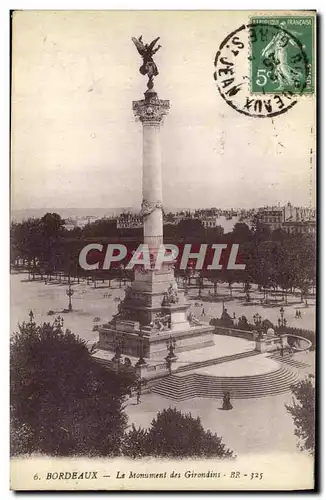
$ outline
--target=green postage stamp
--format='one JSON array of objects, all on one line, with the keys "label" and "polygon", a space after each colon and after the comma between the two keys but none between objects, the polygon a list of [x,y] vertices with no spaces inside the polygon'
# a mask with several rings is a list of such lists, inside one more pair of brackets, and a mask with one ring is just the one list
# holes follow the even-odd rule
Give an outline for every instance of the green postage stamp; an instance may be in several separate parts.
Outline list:
[{"label": "green postage stamp", "polygon": [[250,43],[251,85],[252,94],[274,94],[279,93],[312,94],[314,90],[314,28],[315,16],[271,16],[269,17],[252,17],[251,22],[252,26]]}]

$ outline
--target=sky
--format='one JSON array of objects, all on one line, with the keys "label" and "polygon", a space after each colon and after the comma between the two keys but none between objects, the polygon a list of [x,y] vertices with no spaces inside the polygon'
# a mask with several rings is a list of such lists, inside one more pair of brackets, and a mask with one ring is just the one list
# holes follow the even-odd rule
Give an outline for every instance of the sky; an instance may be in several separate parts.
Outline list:
[{"label": "sky", "polygon": [[316,181],[309,168],[310,149],[314,147],[314,97],[302,97],[290,111],[274,118],[258,119],[242,115],[230,107],[218,94],[213,77],[215,55],[219,45],[228,34],[248,20],[248,12],[231,12],[67,11],[23,11],[14,13],[13,28],[11,188],[13,210],[37,208],[140,207],[142,176],[142,126],[132,117],[132,100],[143,99],[147,79],[139,73],[141,59],[130,37],[142,35],[146,43],[160,35],[161,48],[155,57],[160,74],[154,81],[160,99],[170,99],[171,109],[161,129],[163,192],[164,205],[170,207],[255,207],[291,201],[294,205],[310,205],[309,184]]}]

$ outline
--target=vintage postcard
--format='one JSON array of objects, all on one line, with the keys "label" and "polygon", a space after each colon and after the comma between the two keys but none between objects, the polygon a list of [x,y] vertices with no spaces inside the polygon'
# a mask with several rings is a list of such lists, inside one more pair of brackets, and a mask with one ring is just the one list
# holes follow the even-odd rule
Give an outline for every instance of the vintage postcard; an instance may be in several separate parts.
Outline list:
[{"label": "vintage postcard", "polygon": [[315,444],[316,248],[316,11],[13,11],[12,15],[11,164],[11,313],[10,343],[11,489],[24,490],[314,490]]}]

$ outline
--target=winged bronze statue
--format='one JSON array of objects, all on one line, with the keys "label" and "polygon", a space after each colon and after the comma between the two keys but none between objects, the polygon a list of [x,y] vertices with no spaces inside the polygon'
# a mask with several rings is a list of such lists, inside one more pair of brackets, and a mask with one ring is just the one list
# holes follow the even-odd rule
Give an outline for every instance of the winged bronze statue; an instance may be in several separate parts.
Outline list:
[{"label": "winged bronze statue", "polygon": [[143,63],[139,70],[142,75],[148,75],[148,79],[147,88],[152,89],[154,85],[153,78],[159,74],[158,69],[153,59],[153,55],[162,47],[159,45],[155,48],[154,48],[160,37],[158,37],[149,44],[144,43],[141,35],[138,39],[134,37],[131,38],[143,60]]}]

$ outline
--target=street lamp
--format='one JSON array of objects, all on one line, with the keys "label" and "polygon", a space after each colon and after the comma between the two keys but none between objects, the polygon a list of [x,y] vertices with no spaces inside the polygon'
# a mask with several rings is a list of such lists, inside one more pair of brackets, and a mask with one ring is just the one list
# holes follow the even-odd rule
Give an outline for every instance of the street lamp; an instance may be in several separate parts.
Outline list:
[{"label": "street lamp", "polygon": [[29,314],[30,320],[30,321],[31,326],[34,322],[34,314],[32,310],[30,310]]},{"label": "street lamp", "polygon": [[113,359],[112,357],[112,361],[116,361],[117,363],[117,371],[119,374],[122,350],[124,344],[124,340],[121,338],[115,337],[114,342],[114,351],[115,353]]},{"label": "street lamp", "polygon": [[262,317],[257,313],[253,315],[254,322],[257,327],[259,327],[261,325],[262,321]]},{"label": "street lamp", "polygon": [[147,380],[140,377],[138,377],[135,384],[137,397],[137,404],[141,403],[140,402],[140,398],[142,394],[142,386],[146,386],[147,384]]},{"label": "street lamp", "polygon": [[170,336],[168,341],[166,343],[168,351],[168,355],[165,358],[171,376],[172,372],[171,368],[172,362],[172,361],[176,359],[175,352],[176,343],[175,339]]},{"label": "street lamp", "polygon": [[70,275],[69,277],[69,285],[67,289],[66,290],[66,294],[69,298],[68,309],[70,313],[72,311],[72,307],[71,298],[74,294],[74,291],[71,286],[70,279]]},{"label": "street lamp", "polygon": [[139,358],[136,364],[136,366],[140,366],[146,364],[146,362],[144,359],[144,343],[143,332],[140,332],[139,335],[138,345],[139,351]]},{"label": "street lamp", "polygon": [[184,293],[187,297],[188,291],[188,289],[187,278],[184,278],[183,282],[184,288]]},{"label": "street lamp", "polygon": [[176,346],[176,340],[170,336],[168,341],[166,341],[166,343],[168,350],[168,356],[172,357],[170,358],[175,358],[175,355],[174,350]]},{"label": "street lamp", "polygon": [[284,327],[286,327],[287,323],[287,322],[286,318],[284,318],[284,309],[282,306],[280,309],[280,313],[281,317],[279,318],[278,319],[278,324],[279,328]]},{"label": "street lamp", "polygon": [[261,333],[262,321],[262,316],[257,313],[253,315],[253,319],[257,330],[259,334]]}]

